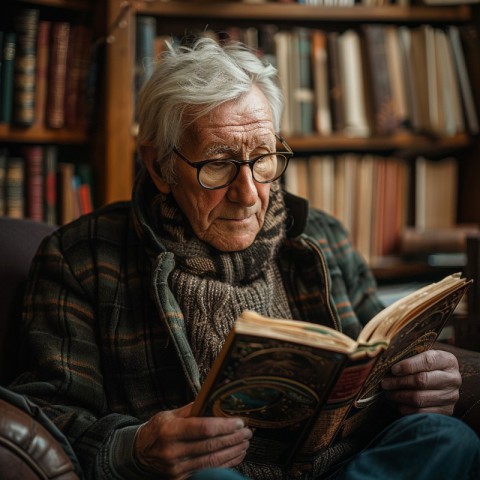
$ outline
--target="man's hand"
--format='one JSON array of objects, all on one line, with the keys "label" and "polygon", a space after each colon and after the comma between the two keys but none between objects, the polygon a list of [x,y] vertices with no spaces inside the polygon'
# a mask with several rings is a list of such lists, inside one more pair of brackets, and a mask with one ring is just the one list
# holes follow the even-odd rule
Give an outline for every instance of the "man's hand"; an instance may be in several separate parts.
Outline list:
[{"label": "man's hand", "polygon": [[207,468],[218,467],[232,467],[238,464],[244,459],[252,433],[245,425],[242,419],[226,418],[210,418],[188,417],[191,409],[191,404],[181,408],[158,413],[140,427],[137,435],[134,449],[137,463],[146,470],[160,474],[164,478],[179,480],[187,478],[195,471]]},{"label": "man's hand", "polygon": [[391,370],[391,375],[382,380],[382,386],[388,398],[397,404],[402,415],[414,413],[439,413],[449,415],[453,414],[454,407],[459,397],[459,388],[462,381],[457,360],[455,356],[449,352],[438,350],[429,350],[403,360],[394,365]]}]

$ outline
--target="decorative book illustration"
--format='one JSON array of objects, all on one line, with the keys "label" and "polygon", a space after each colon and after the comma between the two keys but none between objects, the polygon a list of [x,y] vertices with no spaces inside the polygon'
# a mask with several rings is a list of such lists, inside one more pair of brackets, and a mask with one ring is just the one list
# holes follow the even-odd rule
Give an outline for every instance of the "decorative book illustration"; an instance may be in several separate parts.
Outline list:
[{"label": "decorative book illustration", "polygon": [[337,437],[348,435],[365,421],[369,407],[382,397],[381,381],[396,362],[430,348],[472,281],[455,274],[418,290],[397,301],[376,315],[364,328],[356,340],[328,327],[316,324],[292,320],[267,318],[251,311],[244,311],[235,323],[192,408],[192,415],[207,416],[242,416],[254,432],[246,459],[269,464],[286,465],[309,462],[318,450],[328,447]]}]

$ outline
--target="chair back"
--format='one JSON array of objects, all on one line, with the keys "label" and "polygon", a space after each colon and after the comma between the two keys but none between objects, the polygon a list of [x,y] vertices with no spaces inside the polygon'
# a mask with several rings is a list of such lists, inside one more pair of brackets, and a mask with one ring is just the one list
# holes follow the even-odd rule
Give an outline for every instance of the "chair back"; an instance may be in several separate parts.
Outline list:
[{"label": "chair back", "polygon": [[18,372],[18,353],[22,305],[22,301],[27,277],[32,259],[42,239],[55,230],[56,227],[48,224],[27,219],[16,219],[8,217],[0,217],[0,385],[5,385],[11,381]]}]

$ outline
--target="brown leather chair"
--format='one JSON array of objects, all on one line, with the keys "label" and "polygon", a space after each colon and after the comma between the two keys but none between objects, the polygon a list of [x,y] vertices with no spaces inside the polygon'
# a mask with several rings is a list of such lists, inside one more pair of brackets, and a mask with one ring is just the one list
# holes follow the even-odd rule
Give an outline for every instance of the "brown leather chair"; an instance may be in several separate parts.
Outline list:
[{"label": "brown leather chair", "polygon": [[[54,227],[29,220],[17,220],[0,216],[0,350],[3,354],[0,359],[0,480],[22,479],[20,480],[39,479],[73,480],[81,477],[81,470],[69,443],[61,433],[37,406],[20,396],[3,387],[15,376],[19,368],[19,360],[15,354],[18,350],[19,321],[24,287],[31,260],[42,238],[53,231]],[[480,435],[480,353],[438,343],[438,347],[454,352],[459,360],[463,379],[460,399],[456,408],[455,415],[464,420]]]},{"label": "brown leather chair", "polygon": [[53,226],[29,220],[0,217],[0,409],[0,480],[26,480],[35,479],[76,480],[81,476],[81,471],[73,451],[64,436],[37,406],[18,395],[4,388],[18,373],[20,366],[20,358],[18,351],[20,329],[19,321],[25,284],[31,261],[38,246],[43,238],[54,230]]}]

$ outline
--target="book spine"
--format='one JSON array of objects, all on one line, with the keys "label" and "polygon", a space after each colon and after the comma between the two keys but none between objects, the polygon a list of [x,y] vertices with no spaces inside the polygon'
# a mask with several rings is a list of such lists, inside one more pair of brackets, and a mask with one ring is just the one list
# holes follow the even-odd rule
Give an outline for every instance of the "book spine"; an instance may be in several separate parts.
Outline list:
[{"label": "book spine", "polygon": [[0,216],[6,215],[6,209],[5,200],[6,196],[5,189],[6,174],[7,166],[8,151],[7,147],[1,147],[0,150]]},{"label": "book spine", "polygon": [[392,134],[398,129],[399,125],[394,110],[392,95],[391,84],[387,60],[385,27],[380,25],[365,25],[364,29],[370,72],[370,78],[372,89],[374,105],[374,126],[378,133],[382,135]]},{"label": "book spine", "polygon": [[35,111],[35,124],[45,126],[45,115],[47,98],[48,84],[49,47],[49,43],[51,22],[46,20],[41,20],[39,23],[37,37],[37,51],[36,74]]},{"label": "book spine", "polygon": [[45,221],[50,224],[54,225],[58,225],[57,186],[57,179],[58,147],[54,145],[45,146],[44,159],[44,201]]},{"label": "book spine", "polygon": [[15,218],[24,218],[25,214],[25,203],[24,190],[25,184],[24,161],[23,157],[18,157],[9,157],[7,161],[7,168],[5,184],[6,214],[7,216]]},{"label": "book spine", "polygon": [[90,41],[88,28],[82,24],[78,24],[73,26],[71,30],[69,50],[67,65],[65,97],[65,123],[67,127],[74,128],[81,124],[86,122],[80,122],[81,107],[85,100],[85,90],[89,64],[89,45]]},{"label": "book spine", "polygon": [[23,154],[25,161],[26,189],[26,216],[33,220],[40,221],[44,221],[43,194],[43,147],[38,145],[26,146],[23,149]]},{"label": "book spine", "polygon": [[64,106],[66,82],[66,74],[68,50],[70,31],[70,23],[66,22],[53,22],[50,43],[49,85],[48,91],[46,115],[46,122],[49,128],[62,128],[65,124],[65,111]]},{"label": "book spine", "polygon": [[145,82],[150,76],[152,72],[155,42],[156,30],[156,18],[151,16],[138,16],[136,19],[136,37],[135,68],[135,94],[137,95]]},{"label": "book spine", "polygon": [[14,70],[13,93],[13,123],[23,126],[29,126],[34,123],[35,107],[35,86],[36,64],[36,45],[39,15],[39,9],[22,9],[16,16],[14,20],[16,36],[16,53]]},{"label": "book spine", "polygon": [[0,101],[0,123],[10,124],[12,117],[13,91],[14,68],[16,45],[16,36],[14,32],[7,32],[4,36],[4,40],[2,54],[2,63]]}]

